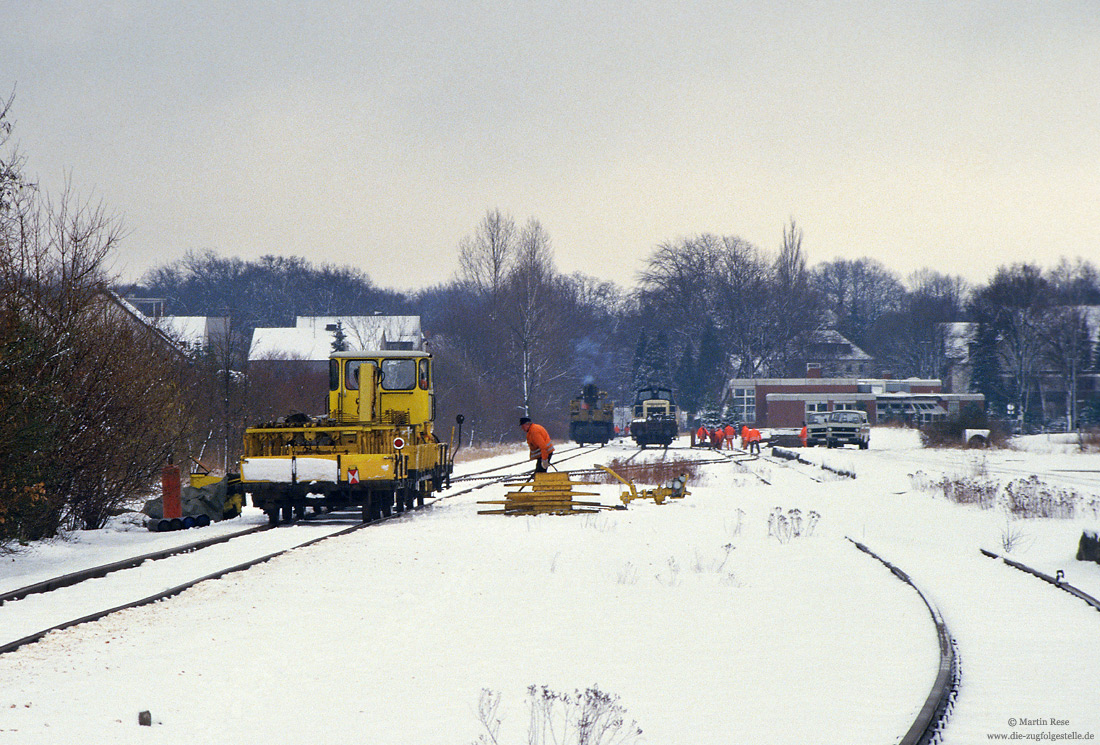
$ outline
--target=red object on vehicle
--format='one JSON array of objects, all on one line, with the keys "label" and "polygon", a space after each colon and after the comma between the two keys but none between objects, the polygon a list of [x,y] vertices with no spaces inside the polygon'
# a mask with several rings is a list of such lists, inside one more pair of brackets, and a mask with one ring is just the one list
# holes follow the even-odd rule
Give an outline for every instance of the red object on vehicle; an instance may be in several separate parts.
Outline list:
[{"label": "red object on vehicle", "polygon": [[175,465],[166,465],[162,471],[162,497],[163,519],[182,518],[181,491],[181,481],[180,468]]}]

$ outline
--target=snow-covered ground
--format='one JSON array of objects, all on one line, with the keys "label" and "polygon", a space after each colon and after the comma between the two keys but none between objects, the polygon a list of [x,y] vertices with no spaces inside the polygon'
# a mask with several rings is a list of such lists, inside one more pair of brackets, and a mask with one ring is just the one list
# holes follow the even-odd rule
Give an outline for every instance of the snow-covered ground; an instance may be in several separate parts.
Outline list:
[{"label": "snow-covered ground", "polygon": [[[963,666],[962,689],[944,741],[974,744],[991,734],[1084,733],[1100,736],[1100,614],[1066,594],[978,553],[981,546],[1035,566],[1100,596],[1100,565],[1074,561],[1080,531],[1100,527],[1093,500],[1100,500],[1100,457],[1046,440],[1021,441],[1022,451],[932,451],[921,449],[913,432],[876,428],[870,451],[802,449],[803,458],[857,474],[853,481],[812,466],[761,461],[706,465],[685,500],[580,516],[503,517],[478,514],[477,499],[501,499],[501,485],[446,499],[425,510],[304,548],[242,573],[199,585],[177,597],[54,634],[0,658],[0,742],[207,743],[470,743],[486,732],[477,715],[483,688],[500,694],[498,743],[528,743],[529,685],[566,693],[595,686],[615,696],[646,743],[896,743],[915,717],[935,676],[938,648],[929,615],[914,592],[845,539],[850,535],[907,571],[939,608],[958,641]],[[112,528],[0,558],[0,592],[85,566],[244,526],[239,520],[185,533],[152,534],[122,520]],[[1011,520],[1002,510],[953,504],[924,486],[944,476],[1007,481],[1033,474],[1076,494],[1083,506],[1072,519]],[[769,534],[769,516],[800,509],[804,535],[781,540]],[[634,452],[627,445],[613,445],[561,465],[579,468]],[[26,600],[0,606],[0,631],[24,620]],[[462,466],[467,472],[518,460],[516,454]],[[619,486],[599,486],[600,502],[617,503]],[[1020,719],[1069,719],[1069,724],[1023,725]],[[153,727],[138,726],[138,712],[151,711]],[[821,516],[806,536],[811,511]]]}]

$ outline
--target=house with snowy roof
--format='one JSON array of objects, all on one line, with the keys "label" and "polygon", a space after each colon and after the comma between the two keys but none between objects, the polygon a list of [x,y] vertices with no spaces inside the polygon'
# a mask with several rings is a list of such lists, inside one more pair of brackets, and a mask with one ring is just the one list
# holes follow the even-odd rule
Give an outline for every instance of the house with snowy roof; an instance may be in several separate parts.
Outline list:
[{"label": "house with snowy roof", "polygon": [[324,412],[329,384],[328,361],[340,338],[343,350],[423,350],[425,346],[419,316],[373,316],[298,316],[294,327],[276,328],[258,328],[254,330],[249,352],[249,374],[256,388],[265,392],[275,405],[283,409],[315,413]]},{"label": "house with snowy roof", "polygon": [[787,374],[796,377],[819,377],[824,378],[855,377],[867,377],[876,373],[876,361],[872,356],[834,329],[818,329],[809,333],[801,347],[800,352],[789,360],[787,366]]},{"label": "house with snowy roof", "polygon": [[373,316],[297,316],[295,327],[281,328],[258,328],[254,330],[248,361],[296,360],[322,363],[326,371],[328,357],[334,350],[338,335],[342,335],[345,350],[423,350],[424,343],[419,316]]},{"label": "house with snowy roof", "polygon": [[154,320],[155,325],[168,335],[177,340],[190,352],[200,352],[204,350],[224,349],[230,332],[229,317],[193,316],[162,316]]}]

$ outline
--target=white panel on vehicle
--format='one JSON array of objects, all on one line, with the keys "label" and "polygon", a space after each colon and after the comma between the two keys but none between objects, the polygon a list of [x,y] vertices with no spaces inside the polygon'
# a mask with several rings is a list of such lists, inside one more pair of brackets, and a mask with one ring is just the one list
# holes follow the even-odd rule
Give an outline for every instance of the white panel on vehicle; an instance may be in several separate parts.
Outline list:
[{"label": "white panel on vehicle", "polygon": [[323,481],[336,482],[339,478],[336,459],[297,457],[296,462],[297,482]]},{"label": "white panel on vehicle", "polygon": [[325,481],[338,481],[337,465],[335,460],[319,458],[299,458],[293,460],[276,458],[245,458],[242,462],[242,481],[263,481],[285,483],[292,483],[296,472],[298,482]]},{"label": "white panel on vehicle", "polygon": [[241,476],[243,481],[291,482],[291,461],[287,459],[261,458],[244,458],[241,464]]}]

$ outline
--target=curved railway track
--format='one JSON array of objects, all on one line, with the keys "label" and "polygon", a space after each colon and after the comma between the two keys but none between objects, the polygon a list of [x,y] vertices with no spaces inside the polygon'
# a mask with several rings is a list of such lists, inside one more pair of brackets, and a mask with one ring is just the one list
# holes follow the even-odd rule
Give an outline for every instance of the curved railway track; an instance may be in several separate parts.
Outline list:
[{"label": "curved railway track", "polygon": [[900,580],[914,589],[928,610],[935,625],[939,644],[939,666],[935,680],[921,709],[913,723],[900,741],[898,745],[922,745],[933,742],[939,732],[943,729],[957,695],[960,678],[960,662],[955,643],[938,608],[904,571],[879,556],[865,545],[849,537],[849,541],[857,548],[884,565]]},{"label": "curved railway track", "polygon": [[1000,559],[1007,565],[1038,578],[1080,599],[1100,612],[1100,600],[1072,585],[1063,580],[1061,570],[1053,577],[1020,562],[1003,557],[985,549],[980,549],[981,554],[993,559]]}]

